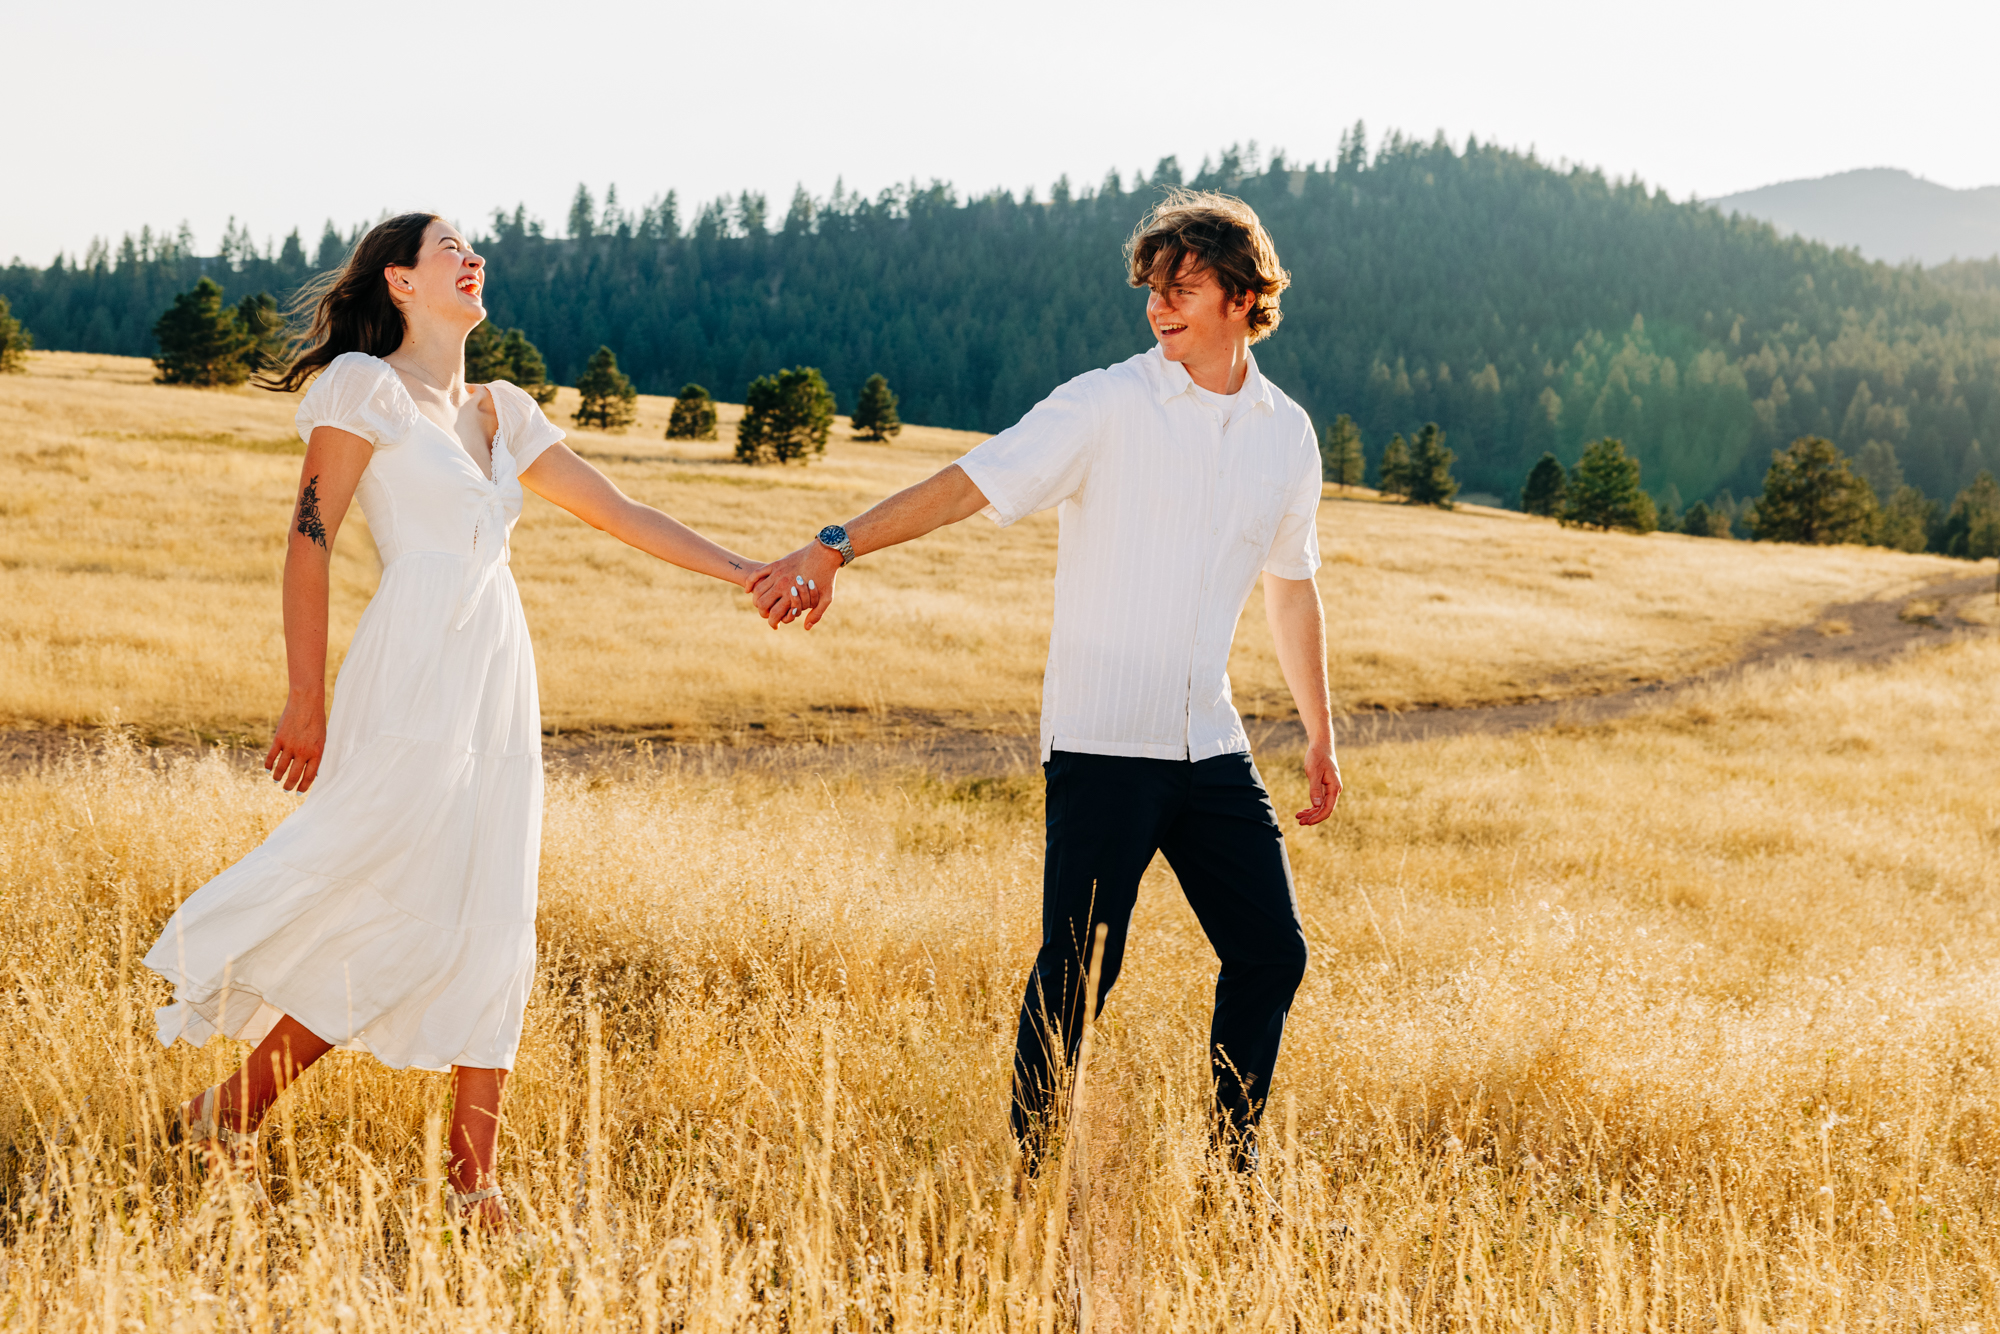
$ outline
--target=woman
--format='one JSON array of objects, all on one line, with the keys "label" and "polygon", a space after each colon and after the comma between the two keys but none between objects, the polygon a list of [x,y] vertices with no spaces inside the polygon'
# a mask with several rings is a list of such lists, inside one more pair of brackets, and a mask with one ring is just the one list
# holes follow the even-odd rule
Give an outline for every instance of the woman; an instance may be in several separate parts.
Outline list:
[{"label": "woman", "polygon": [[[333,1047],[369,1051],[391,1068],[454,1069],[450,1178],[453,1209],[486,1226],[506,1227],[508,1213],[494,1174],[502,1089],[516,1054],[535,962],[534,924],[543,787],[537,685],[528,633],[507,556],[524,486],[640,551],[742,586],[761,568],[626,495],[568,448],[530,396],[512,384],[466,385],[462,344],[483,318],[484,262],[452,226],[432,213],[409,213],[376,225],[318,295],[306,350],[266,386],[290,392],[318,373],[296,416],[307,447],[283,580],[290,693],[264,765],[285,788],[311,794],[263,845],[185,900],[145,960],[173,984],[176,1003],[158,1011],[160,1041],[202,1043],[217,1032],[259,1044],[241,1069],[182,1108],[180,1134],[218,1166],[253,1167],[258,1123],[289,1082]],[[324,705],[330,551],[352,499],[358,499],[383,560],[383,574],[341,669],[330,718]]]}]

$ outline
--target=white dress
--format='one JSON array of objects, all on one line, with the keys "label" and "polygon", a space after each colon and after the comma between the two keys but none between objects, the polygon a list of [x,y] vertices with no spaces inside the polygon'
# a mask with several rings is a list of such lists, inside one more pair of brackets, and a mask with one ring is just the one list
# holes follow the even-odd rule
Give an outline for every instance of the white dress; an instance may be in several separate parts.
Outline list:
[{"label": "white dress", "polygon": [[255,1043],[285,1014],[336,1046],[370,1052],[392,1068],[512,1067],[535,965],[535,920],[543,787],[537,681],[527,628],[508,562],[508,537],[523,503],[518,474],[562,435],[527,394],[506,382],[491,385],[498,420],[490,482],[454,435],[420,413],[394,370],[378,358],[352,352],[336,359],[313,384],[296,413],[301,438],[323,424],[362,436],[377,446],[355,494],[382,557],[382,576],[337,677],[321,769],[308,796],[259,848],[188,897],[144,960],[173,984],[176,1003],[157,1011],[159,1040],[202,1044],[216,1032]]}]

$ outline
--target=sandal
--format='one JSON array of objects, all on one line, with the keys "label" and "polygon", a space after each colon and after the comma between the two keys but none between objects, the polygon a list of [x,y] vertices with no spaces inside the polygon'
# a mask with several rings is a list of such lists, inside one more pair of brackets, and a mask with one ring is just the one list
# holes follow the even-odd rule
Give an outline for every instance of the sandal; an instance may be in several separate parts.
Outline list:
[{"label": "sandal", "polygon": [[474,1212],[477,1206],[489,1200],[498,1200],[500,1208],[500,1228],[511,1230],[513,1217],[504,1197],[502,1187],[496,1184],[482,1189],[463,1193],[452,1191],[447,1195],[447,1215],[462,1227],[479,1221],[479,1217]]},{"label": "sandal", "polygon": [[219,1156],[231,1167],[242,1173],[254,1193],[262,1193],[258,1181],[258,1131],[241,1132],[222,1124],[219,1112],[221,1084],[200,1093],[190,1105],[195,1110],[191,1117],[186,1106],[182,1108],[177,1122],[169,1129],[169,1141],[199,1153],[209,1144],[219,1144],[224,1152]]}]

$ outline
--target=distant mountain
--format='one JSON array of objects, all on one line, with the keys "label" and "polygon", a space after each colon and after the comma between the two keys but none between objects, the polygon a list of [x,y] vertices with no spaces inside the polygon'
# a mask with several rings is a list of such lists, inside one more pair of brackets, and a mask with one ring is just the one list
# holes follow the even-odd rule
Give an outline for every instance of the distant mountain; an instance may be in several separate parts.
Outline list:
[{"label": "distant mountain", "polygon": [[1958,191],[1893,168],[1869,168],[1814,179],[1785,182],[1711,200],[1718,208],[1769,222],[1783,232],[1832,245],[1855,247],[1868,258],[1897,263],[1913,260],[1929,266],[1955,259],[1982,259],[2000,254],[2000,185]]}]

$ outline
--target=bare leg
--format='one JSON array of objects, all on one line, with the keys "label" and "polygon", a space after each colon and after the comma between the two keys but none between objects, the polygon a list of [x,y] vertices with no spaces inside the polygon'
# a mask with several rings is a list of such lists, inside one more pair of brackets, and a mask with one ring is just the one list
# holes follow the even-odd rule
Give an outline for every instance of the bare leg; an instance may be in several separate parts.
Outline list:
[{"label": "bare leg", "polygon": [[[453,1191],[464,1195],[498,1184],[495,1170],[502,1095],[509,1071],[502,1068],[454,1067],[454,1103],[450,1134],[450,1183]],[[471,1207],[468,1215],[486,1229],[506,1231],[510,1222],[503,1201],[494,1197]]]},{"label": "bare leg", "polygon": [[220,1124],[237,1131],[255,1131],[272,1104],[301,1073],[332,1049],[332,1045],[316,1036],[288,1015],[278,1022],[238,1071],[222,1082],[217,1113]]}]

